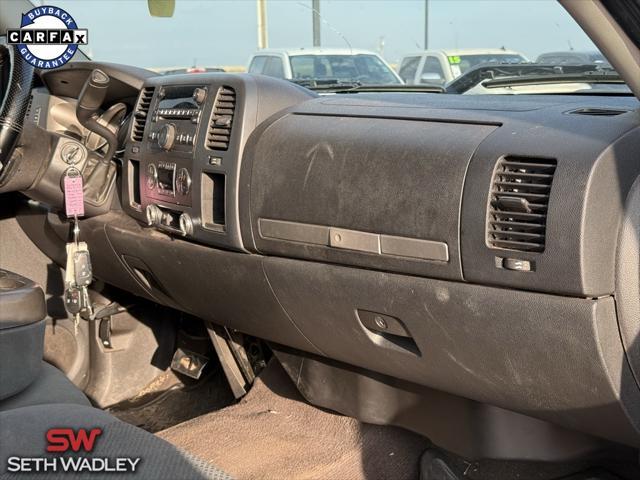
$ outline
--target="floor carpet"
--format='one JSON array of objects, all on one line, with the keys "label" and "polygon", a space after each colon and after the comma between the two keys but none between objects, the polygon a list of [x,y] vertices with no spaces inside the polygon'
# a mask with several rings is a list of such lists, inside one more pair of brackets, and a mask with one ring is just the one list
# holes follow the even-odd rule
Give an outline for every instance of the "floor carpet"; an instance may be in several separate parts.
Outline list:
[{"label": "floor carpet", "polygon": [[277,362],[272,361],[258,378],[248,395],[237,404],[196,418],[158,433],[161,437],[199,457],[207,460],[239,479],[321,479],[325,480],[394,479],[418,479],[420,454],[430,445],[426,439],[402,429],[364,424],[354,419],[316,408],[303,401],[296,388]]}]

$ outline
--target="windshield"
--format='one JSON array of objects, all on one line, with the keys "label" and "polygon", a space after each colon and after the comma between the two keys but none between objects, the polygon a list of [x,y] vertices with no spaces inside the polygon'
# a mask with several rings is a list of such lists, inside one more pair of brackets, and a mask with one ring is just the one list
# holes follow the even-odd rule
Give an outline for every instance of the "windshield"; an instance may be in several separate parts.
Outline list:
[{"label": "windshield", "polygon": [[[164,75],[218,71],[241,72],[272,76],[297,83],[308,88],[323,89],[332,82],[342,89],[347,86],[406,85],[414,92],[419,86],[435,87],[452,92],[462,90],[464,94],[581,93],[601,90],[601,76],[571,77],[575,82],[546,83],[544,88],[520,82],[517,87],[483,88],[484,83],[494,72],[476,76],[476,83],[462,89],[447,89],[448,85],[487,65],[525,65],[539,62],[563,66],[588,64],[610,69],[610,65],[579,26],[556,0],[323,0],[176,0],[174,14],[168,18],[150,17],[146,0],[58,0],[54,3],[73,15],[79,26],[88,29],[89,44],[82,49],[94,60],[127,64],[151,69]],[[527,78],[528,70],[522,69],[508,73]],[[536,76],[559,73],[551,69],[536,71]],[[607,77],[609,91],[612,80]]]},{"label": "windshield", "polygon": [[355,81],[365,84],[396,84],[400,82],[388,65],[376,55],[358,54],[347,54],[343,55],[298,55],[290,57],[292,78],[297,80],[320,79],[334,79],[340,82],[349,81]]}]

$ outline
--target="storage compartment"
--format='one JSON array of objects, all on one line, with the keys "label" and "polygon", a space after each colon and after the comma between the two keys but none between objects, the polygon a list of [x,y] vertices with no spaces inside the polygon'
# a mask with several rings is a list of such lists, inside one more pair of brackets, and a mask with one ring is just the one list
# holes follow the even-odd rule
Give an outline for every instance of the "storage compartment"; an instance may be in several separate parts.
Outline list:
[{"label": "storage compartment", "polygon": [[502,289],[271,257],[264,260],[265,271],[280,303],[305,336],[329,358],[485,403],[516,411],[587,433],[632,445],[640,445],[638,434],[632,425],[638,425],[640,394],[628,366],[619,336],[613,298],[581,299]]},{"label": "storage compartment", "polygon": [[140,178],[140,164],[139,160],[130,159],[128,163],[129,174],[128,179],[129,195],[130,203],[131,207],[137,210],[141,210],[141,201]]},{"label": "storage compartment", "polygon": [[0,269],[0,400],[19,393],[34,381],[40,373],[42,363],[46,312],[44,294],[41,288],[29,279],[8,271]]},{"label": "storage compartment", "polygon": [[263,253],[353,265],[384,270],[454,279],[462,279],[459,257],[459,216],[466,168],[475,149],[496,127],[490,125],[343,116],[289,114],[277,120],[262,131],[254,143],[248,144],[244,160],[252,165],[244,170],[241,184],[250,184],[250,206],[251,232],[243,232],[245,244]]},{"label": "storage compartment", "polygon": [[224,174],[218,173],[204,172],[202,175],[202,197],[201,201],[202,209],[202,220],[204,228],[216,230],[224,230],[225,226],[225,184],[226,178]]}]

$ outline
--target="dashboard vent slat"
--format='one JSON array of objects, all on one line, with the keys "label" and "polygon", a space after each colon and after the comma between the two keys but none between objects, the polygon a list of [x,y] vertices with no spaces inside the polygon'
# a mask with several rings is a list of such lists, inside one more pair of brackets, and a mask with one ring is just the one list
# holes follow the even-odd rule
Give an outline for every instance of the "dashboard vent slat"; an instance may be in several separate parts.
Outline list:
[{"label": "dashboard vent slat", "polygon": [[132,133],[131,134],[132,140],[139,142],[143,140],[145,127],[147,118],[155,88],[153,87],[147,87],[142,90],[135,108],[133,119]]},{"label": "dashboard vent slat", "polygon": [[553,178],[557,164],[556,160],[516,157],[504,157],[498,161],[494,171],[488,208],[486,230],[487,242],[489,247],[529,252],[544,252],[545,246],[548,208]]},{"label": "dashboard vent slat", "polygon": [[226,151],[229,147],[233,118],[235,113],[236,99],[235,90],[228,86],[223,86],[218,89],[215,100],[206,140],[206,147],[210,149],[217,150]]}]

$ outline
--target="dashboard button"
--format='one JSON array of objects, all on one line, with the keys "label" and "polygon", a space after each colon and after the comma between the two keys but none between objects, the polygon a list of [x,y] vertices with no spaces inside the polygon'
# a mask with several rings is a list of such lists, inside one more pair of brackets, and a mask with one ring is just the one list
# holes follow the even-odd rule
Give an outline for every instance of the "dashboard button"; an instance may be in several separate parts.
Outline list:
[{"label": "dashboard button", "polygon": [[526,272],[532,271],[532,265],[530,261],[521,259],[511,258],[503,258],[502,263],[503,268],[507,270]]},{"label": "dashboard button", "polygon": [[209,164],[213,166],[221,166],[222,164],[222,159],[221,157],[213,156],[209,156]]}]

